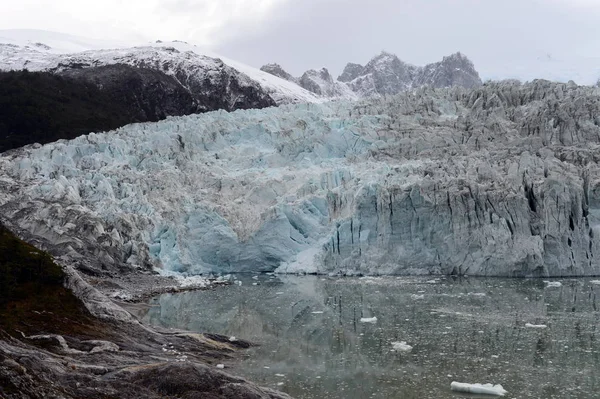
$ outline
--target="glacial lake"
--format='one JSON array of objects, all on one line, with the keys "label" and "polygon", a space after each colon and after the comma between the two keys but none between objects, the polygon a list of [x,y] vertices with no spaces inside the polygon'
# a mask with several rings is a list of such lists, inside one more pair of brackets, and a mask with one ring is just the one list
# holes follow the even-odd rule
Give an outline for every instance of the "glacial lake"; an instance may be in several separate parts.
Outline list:
[{"label": "glacial lake", "polygon": [[[387,398],[445,398],[478,397],[450,392],[451,381],[501,384],[508,391],[507,398],[598,398],[600,394],[600,338],[598,334],[600,287],[591,279],[563,279],[550,281],[470,278],[423,278],[401,277],[351,278],[258,275],[237,277],[242,283],[208,290],[163,295],[151,300],[152,307],[142,317],[143,321],[152,325],[220,334],[252,341],[260,345],[247,351],[242,361],[225,362],[228,372],[245,377],[261,385],[280,390],[300,399],[342,398],[346,399]],[[413,348],[394,349],[393,342],[404,342]]]}]

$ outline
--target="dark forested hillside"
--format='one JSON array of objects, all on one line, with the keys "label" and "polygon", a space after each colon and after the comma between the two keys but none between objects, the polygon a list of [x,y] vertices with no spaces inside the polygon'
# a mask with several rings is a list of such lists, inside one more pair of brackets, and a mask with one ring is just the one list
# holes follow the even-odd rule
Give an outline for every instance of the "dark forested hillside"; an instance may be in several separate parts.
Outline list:
[{"label": "dark forested hillside", "polygon": [[[109,130],[133,122],[155,121],[164,118],[168,115],[183,115],[195,112],[195,102],[191,95],[171,77],[156,72],[119,65],[89,69],[89,74],[81,73],[62,76],[49,73],[21,71],[0,72],[0,152],[32,143],[48,143],[62,138],[70,139],[89,132]],[[112,76],[111,80],[95,81],[90,78],[92,73],[101,73]]]}]

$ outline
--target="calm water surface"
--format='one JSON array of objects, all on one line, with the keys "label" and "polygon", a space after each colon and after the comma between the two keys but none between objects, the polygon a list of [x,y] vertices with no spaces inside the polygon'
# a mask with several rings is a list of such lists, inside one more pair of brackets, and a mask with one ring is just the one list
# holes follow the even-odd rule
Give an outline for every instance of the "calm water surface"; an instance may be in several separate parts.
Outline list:
[{"label": "calm water surface", "polygon": [[[600,398],[600,346],[598,333],[600,286],[587,279],[560,280],[562,287],[552,287],[540,280],[421,278],[338,278],[274,276],[239,277],[243,283],[207,291],[166,294],[152,300],[153,306],[143,318],[149,324],[233,336],[259,343],[241,363],[231,365],[230,372],[247,377],[257,383],[286,392],[297,398],[457,398],[465,396],[452,393],[449,388],[452,381],[502,384],[509,391],[508,398]],[[393,351],[392,342],[404,341],[414,348],[409,352]],[[378,318],[375,323],[361,322],[361,318]],[[544,328],[526,327],[526,323],[548,326]]]}]

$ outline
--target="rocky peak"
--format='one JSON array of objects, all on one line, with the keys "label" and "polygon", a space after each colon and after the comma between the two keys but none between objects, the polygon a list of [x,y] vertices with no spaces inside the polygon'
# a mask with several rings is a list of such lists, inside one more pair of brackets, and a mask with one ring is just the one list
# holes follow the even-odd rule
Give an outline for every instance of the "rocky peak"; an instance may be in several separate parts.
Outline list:
[{"label": "rocky peak", "polygon": [[428,85],[434,87],[440,87],[461,86],[469,88],[480,86],[482,82],[477,71],[476,71],[473,63],[463,54],[458,52],[447,56],[443,57],[442,61],[426,65],[422,70],[419,77],[416,82],[417,86]]},{"label": "rocky peak", "polygon": [[323,68],[318,71],[313,69],[306,71],[302,76],[299,81],[300,86],[310,91],[319,95],[325,95],[324,91],[326,91],[328,87],[332,86],[334,82],[329,72],[326,68]]},{"label": "rocky peak", "polygon": [[344,69],[342,73],[337,80],[341,82],[349,82],[355,79],[363,73],[364,66],[354,63],[348,63]]},{"label": "rocky peak", "polygon": [[299,80],[299,86],[320,96],[331,98],[343,98],[352,99],[356,98],[356,94],[344,83],[335,81],[328,70],[324,67],[319,70],[312,69],[305,72]]},{"label": "rocky peak", "polygon": [[383,51],[371,60],[364,68],[361,75],[372,74],[376,92],[380,94],[396,94],[411,87],[419,68],[401,61],[396,55]]},{"label": "rocky peak", "polygon": [[283,79],[286,80],[297,83],[297,79],[290,74],[282,68],[280,64],[274,63],[270,63],[261,67],[260,70],[268,73]]}]

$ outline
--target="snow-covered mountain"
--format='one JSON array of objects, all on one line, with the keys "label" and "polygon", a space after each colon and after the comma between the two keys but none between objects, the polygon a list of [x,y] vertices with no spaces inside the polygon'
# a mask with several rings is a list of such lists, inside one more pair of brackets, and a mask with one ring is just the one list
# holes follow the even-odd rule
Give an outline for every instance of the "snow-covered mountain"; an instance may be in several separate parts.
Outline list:
[{"label": "snow-covered mountain", "polygon": [[[112,42],[95,41],[58,33],[41,31],[0,30],[0,70],[16,70],[25,68],[32,71],[43,71],[58,72],[70,69],[95,67],[120,63],[153,69],[177,77],[181,84],[196,94],[215,98],[223,89],[229,95],[222,102],[232,105],[245,103],[247,97],[268,99],[261,106],[302,102],[319,102],[325,100],[291,82],[278,78],[259,70],[183,42],[158,42],[135,46]],[[242,108],[255,107],[251,105]]]},{"label": "snow-covered mountain", "polygon": [[373,96],[397,94],[404,91],[428,85],[435,88],[458,86],[469,88],[476,87],[482,84],[481,80],[471,61],[461,53],[457,53],[444,57],[442,61],[419,67],[404,62],[395,55],[387,52],[383,52],[370,60],[365,66],[353,63],[347,64],[337,81],[333,79],[326,68],[306,71],[300,78],[295,78],[276,63],[264,65],[261,70],[281,78],[298,84],[305,89],[322,97],[341,99],[355,99]]},{"label": "snow-covered mountain", "polygon": [[597,154],[600,147],[600,89],[539,81],[524,85],[508,81],[475,88],[417,89],[399,95],[354,102],[290,105],[257,110],[221,111],[168,119],[162,122],[129,125],[112,132],[82,136],[77,139],[15,150],[0,156],[0,214],[35,237],[44,237],[55,255],[88,259],[94,272],[153,266],[180,272],[285,271],[384,274],[439,273],[511,276],[599,275],[600,269],[600,170]]},{"label": "snow-covered mountain", "polygon": [[420,67],[415,66],[404,62],[395,55],[387,52],[382,52],[367,63],[364,67],[354,63],[349,63],[338,78],[339,81],[346,82],[351,89],[361,95],[377,94],[382,95],[396,94],[402,91],[419,87],[426,85],[438,88],[443,87],[460,86],[468,88],[477,87],[482,83],[478,73],[475,69],[473,63],[465,56],[460,53],[456,53],[444,58],[439,62]]}]

